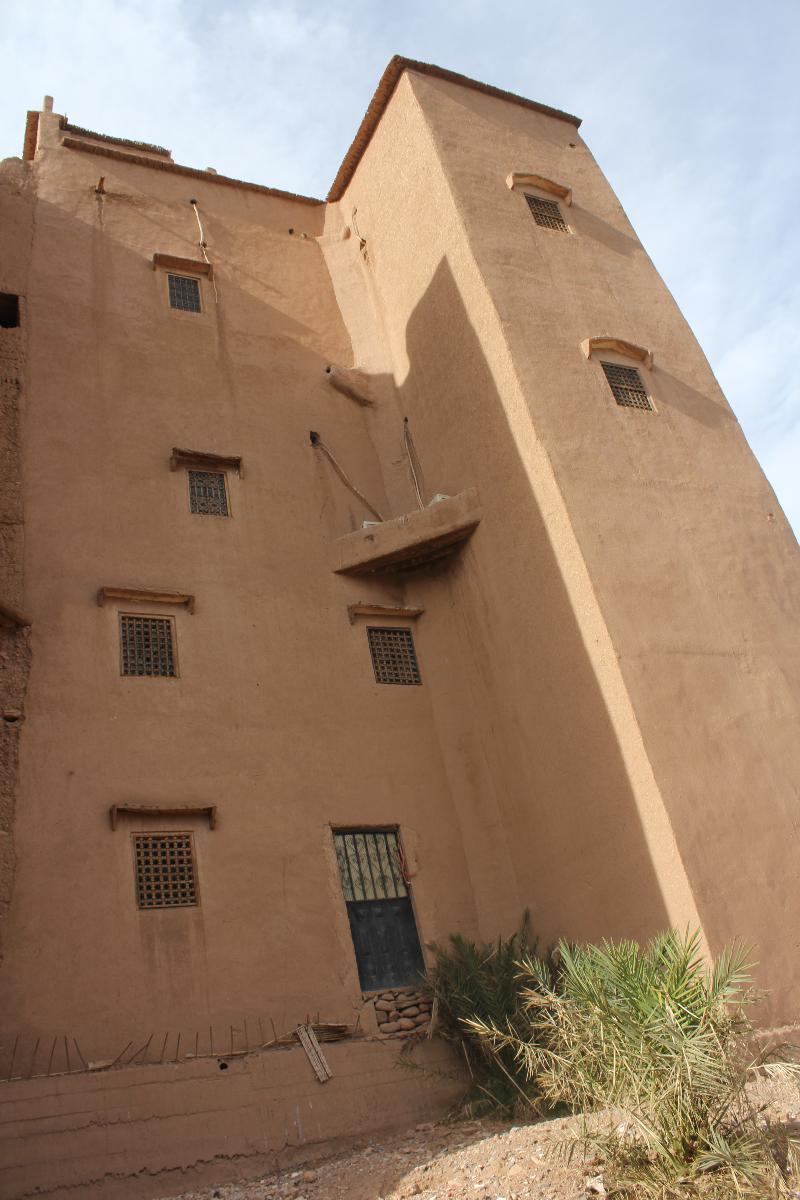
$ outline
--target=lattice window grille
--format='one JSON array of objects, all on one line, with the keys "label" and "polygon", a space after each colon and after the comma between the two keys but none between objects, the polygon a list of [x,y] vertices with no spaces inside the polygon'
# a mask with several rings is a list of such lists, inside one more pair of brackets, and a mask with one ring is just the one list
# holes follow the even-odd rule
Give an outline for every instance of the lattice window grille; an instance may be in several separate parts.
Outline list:
[{"label": "lattice window grille", "polygon": [[198,514],[228,517],[229,513],[227,497],[225,476],[224,472],[213,472],[194,470],[188,470],[188,477],[190,512]]},{"label": "lattice window grille", "polygon": [[200,289],[199,280],[190,277],[168,274],[169,303],[172,308],[184,311],[197,313],[201,313]]},{"label": "lattice window grille", "polygon": [[602,362],[602,367],[612,392],[618,405],[648,411],[654,411],[654,407],[646,389],[640,374],[637,369],[610,363]]},{"label": "lattice window grille", "polygon": [[166,908],[197,905],[197,896],[196,873],[191,833],[133,834],[137,901],[139,909]]},{"label": "lattice window grille", "polygon": [[537,224],[544,228],[565,232],[569,232],[568,227],[564,221],[559,205],[557,201],[545,199],[540,197],[524,193],[529,208]]},{"label": "lattice window grille", "polygon": [[411,630],[400,628],[383,628],[369,627],[367,630],[368,640],[376,681],[383,684],[421,685],[421,678]]},{"label": "lattice window grille", "polygon": [[401,858],[397,833],[392,830],[371,831],[343,831],[334,833],[334,842],[345,901],[356,901],[394,899],[408,896],[408,892],[401,868]]},{"label": "lattice window grille", "polygon": [[176,677],[172,618],[151,617],[120,614],[121,672],[123,676]]}]

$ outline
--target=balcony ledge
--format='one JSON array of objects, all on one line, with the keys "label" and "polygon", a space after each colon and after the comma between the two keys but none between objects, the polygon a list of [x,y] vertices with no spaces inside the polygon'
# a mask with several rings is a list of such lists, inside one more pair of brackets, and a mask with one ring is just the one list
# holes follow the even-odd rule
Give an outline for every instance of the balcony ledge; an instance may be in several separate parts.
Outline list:
[{"label": "balcony ledge", "polygon": [[405,571],[424,566],[457,552],[475,530],[482,516],[476,489],[472,488],[407,515],[353,532],[338,539],[333,543],[331,567],[335,573],[351,575],[383,573]]}]

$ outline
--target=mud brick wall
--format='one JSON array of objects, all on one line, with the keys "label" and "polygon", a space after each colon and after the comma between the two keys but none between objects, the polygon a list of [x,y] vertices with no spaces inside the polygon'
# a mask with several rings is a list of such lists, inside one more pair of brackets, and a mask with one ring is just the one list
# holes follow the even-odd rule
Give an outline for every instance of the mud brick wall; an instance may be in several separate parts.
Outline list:
[{"label": "mud brick wall", "polygon": [[[25,303],[24,293],[33,225],[33,206],[30,171],[25,163],[7,163],[0,186],[0,291],[20,295],[20,325],[13,328],[0,327],[0,602],[17,610],[24,609],[23,578],[23,522],[20,421],[24,384],[26,350]],[[9,908],[14,879],[15,861],[13,829],[18,770],[19,745],[30,666],[29,630],[0,620],[0,960],[3,953],[3,922]]]}]

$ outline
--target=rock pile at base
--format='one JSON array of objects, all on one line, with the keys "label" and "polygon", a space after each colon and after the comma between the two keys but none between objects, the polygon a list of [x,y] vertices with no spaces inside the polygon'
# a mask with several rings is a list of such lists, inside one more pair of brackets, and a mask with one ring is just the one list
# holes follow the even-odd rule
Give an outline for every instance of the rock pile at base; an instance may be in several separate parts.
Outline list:
[{"label": "rock pile at base", "polygon": [[379,1034],[385,1036],[408,1033],[418,1030],[424,1031],[430,1024],[431,1016],[431,1004],[419,990],[411,988],[385,990],[375,995],[374,1005],[379,1027]]}]

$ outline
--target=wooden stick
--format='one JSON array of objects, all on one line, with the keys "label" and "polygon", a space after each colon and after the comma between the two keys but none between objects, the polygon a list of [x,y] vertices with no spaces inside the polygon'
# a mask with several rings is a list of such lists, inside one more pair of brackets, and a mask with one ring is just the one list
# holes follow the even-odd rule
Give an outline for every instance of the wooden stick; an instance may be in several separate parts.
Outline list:
[{"label": "wooden stick", "polygon": [[15,1061],[18,1042],[19,1038],[19,1033],[15,1037],[10,1066],[8,1080],[12,1079]]},{"label": "wooden stick", "polygon": [[140,1049],[134,1052],[128,1062],[133,1062],[140,1054],[144,1054],[146,1060],[146,1053],[154,1035],[152,1032],[146,1041]]},{"label": "wooden stick", "polygon": [[29,1077],[33,1077],[34,1066],[37,1053],[40,1042],[40,1037],[37,1037],[29,1069]]}]

